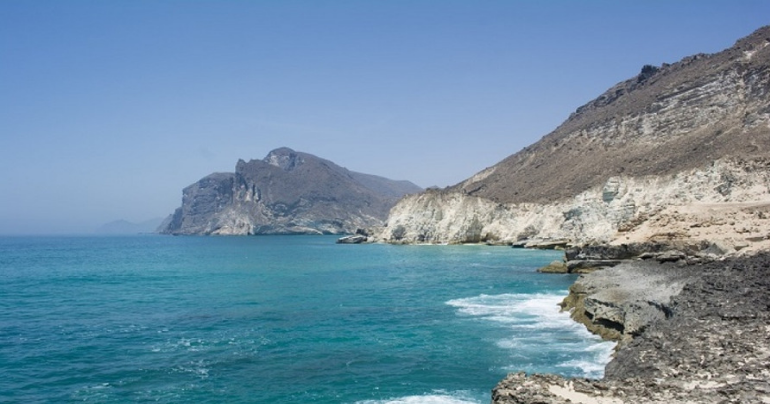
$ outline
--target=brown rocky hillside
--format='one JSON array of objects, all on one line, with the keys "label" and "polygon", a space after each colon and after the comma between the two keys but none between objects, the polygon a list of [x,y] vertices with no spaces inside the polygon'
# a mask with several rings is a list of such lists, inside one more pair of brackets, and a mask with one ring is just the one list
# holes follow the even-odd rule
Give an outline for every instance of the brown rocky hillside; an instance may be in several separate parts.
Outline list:
[{"label": "brown rocky hillside", "polygon": [[500,202],[515,203],[527,202],[544,203],[574,196],[588,189],[605,183],[610,177],[620,175],[632,177],[671,174],[707,165],[717,159],[733,157],[744,160],[770,156],[770,60],[770,26],[766,26],[739,41],[732,47],[716,54],[703,54],[687,57],[677,63],[643,67],[639,75],[616,85],[594,100],[579,108],[562,125],[539,141],[451,189]]}]

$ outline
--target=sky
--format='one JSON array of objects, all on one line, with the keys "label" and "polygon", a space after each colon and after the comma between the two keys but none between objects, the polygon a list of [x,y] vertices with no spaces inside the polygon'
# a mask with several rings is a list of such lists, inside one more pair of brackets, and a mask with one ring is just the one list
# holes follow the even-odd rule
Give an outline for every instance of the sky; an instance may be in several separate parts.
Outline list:
[{"label": "sky", "polygon": [[105,222],[121,219],[137,222],[170,214],[181,204],[182,188],[213,172],[232,172],[238,159],[261,159],[273,149],[284,146],[325,158],[351,170],[411,181],[423,187],[453,185],[537,141],[561,124],[569,114],[613,85],[638,74],[644,64],[673,63],[690,54],[718,52],[770,21],[770,1],[649,0],[645,1],[465,1],[445,0],[333,1],[329,0],[241,1],[120,0],[100,1],[2,0],[0,10],[0,234],[88,233]]}]

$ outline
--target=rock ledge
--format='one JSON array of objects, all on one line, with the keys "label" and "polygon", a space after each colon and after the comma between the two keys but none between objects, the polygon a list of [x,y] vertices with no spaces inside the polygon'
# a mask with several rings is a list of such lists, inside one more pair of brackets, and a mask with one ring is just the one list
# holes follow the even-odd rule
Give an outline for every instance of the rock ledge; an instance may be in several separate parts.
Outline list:
[{"label": "rock ledge", "polygon": [[[733,258],[701,265],[682,266],[645,262],[626,263],[614,268],[584,276],[575,284],[582,288],[584,307],[592,299],[600,303],[591,310],[622,323],[621,342],[614,359],[607,365],[604,380],[568,379],[553,375],[510,374],[496,386],[492,393],[492,404],[554,404],[558,403],[613,404],[657,403],[664,404],[707,403],[770,403],[770,252],[751,257]],[[624,292],[633,297],[624,301],[620,295]],[[617,298],[615,307],[606,303]],[[614,282],[614,288],[603,289]]]}]

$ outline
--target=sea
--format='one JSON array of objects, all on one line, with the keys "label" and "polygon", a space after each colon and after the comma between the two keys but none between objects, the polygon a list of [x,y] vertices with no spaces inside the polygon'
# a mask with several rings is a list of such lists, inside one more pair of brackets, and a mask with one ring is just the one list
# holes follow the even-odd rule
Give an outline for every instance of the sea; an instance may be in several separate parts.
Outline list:
[{"label": "sea", "polygon": [[537,273],[535,269],[561,257],[562,253],[476,245],[338,245],[332,236],[183,237],[142,235],[105,237],[73,236],[0,237],[0,402],[17,403],[348,403],[352,404],[419,403],[489,403],[492,389],[508,372],[547,372],[570,376],[601,377],[614,345],[590,334],[557,306],[576,276]]}]

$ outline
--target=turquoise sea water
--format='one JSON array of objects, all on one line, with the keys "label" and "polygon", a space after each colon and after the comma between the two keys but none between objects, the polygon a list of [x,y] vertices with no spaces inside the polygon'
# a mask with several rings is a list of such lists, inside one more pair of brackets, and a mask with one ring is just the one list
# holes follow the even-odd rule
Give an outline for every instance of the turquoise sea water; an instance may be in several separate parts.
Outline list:
[{"label": "turquoise sea water", "polygon": [[0,401],[25,403],[46,402],[287,403],[488,403],[491,389],[507,372],[519,370],[599,377],[613,347],[588,333],[557,308],[574,276],[537,274],[534,269],[560,257],[560,253],[482,246],[335,245],[333,236],[195,237],[132,236],[128,237],[0,237]]}]

